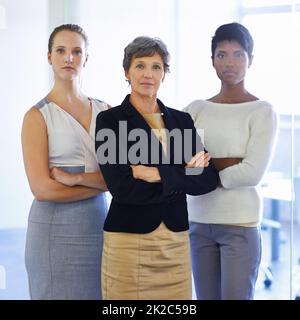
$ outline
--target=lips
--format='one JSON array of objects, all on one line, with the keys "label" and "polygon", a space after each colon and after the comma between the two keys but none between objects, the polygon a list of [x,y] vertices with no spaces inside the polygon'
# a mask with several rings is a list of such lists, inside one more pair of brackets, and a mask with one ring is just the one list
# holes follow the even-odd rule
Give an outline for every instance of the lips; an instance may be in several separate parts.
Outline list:
[{"label": "lips", "polygon": [[224,71],[223,74],[228,76],[232,76],[236,75],[236,72],[235,72],[231,70],[226,70],[228,71]]},{"label": "lips", "polygon": [[64,67],[61,69],[68,70],[74,70],[74,68],[69,66],[65,67]]}]

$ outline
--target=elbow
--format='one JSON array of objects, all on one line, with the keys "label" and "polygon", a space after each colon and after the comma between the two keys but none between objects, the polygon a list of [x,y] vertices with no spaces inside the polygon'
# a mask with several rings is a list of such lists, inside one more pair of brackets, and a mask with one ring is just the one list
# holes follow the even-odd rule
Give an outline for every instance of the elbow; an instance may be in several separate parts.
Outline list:
[{"label": "elbow", "polygon": [[36,200],[41,201],[39,202],[47,201],[47,199],[42,195],[39,195],[35,196]]},{"label": "elbow", "polygon": [[204,193],[208,193],[214,191],[220,184],[220,178],[218,173],[216,172],[218,171],[213,171],[210,176],[208,180],[207,179],[208,183],[206,185],[206,192]]},{"label": "elbow", "polygon": [[50,192],[47,192],[46,188],[43,187],[43,185],[40,185],[36,186],[31,186],[31,189],[32,193],[36,200],[41,201],[47,201],[52,200],[46,195]]},{"label": "elbow", "polygon": [[262,177],[260,176],[251,176],[253,177],[249,178],[249,185],[247,186],[251,187],[255,187],[260,184],[261,180]]},{"label": "elbow", "polygon": [[194,185],[196,186],[190,190],[189,189],[186,193],[190,195],[201,195],[209,193],[215,190],[219,185],[220,184],[219,177],[216,173],[215,175],[212,175],[209,179],[205,179],[200,185],[198,184]]},{"label": "elbow", "polygon": [[215,182],[214,180],[214,183],[209,185],[208,186],[206,193],[208,193],[214,191],[219,185],[220,183],[218,178]]},{"label": "elbow", "polygon": [[219,180],[218,179],[211,181],[208,185],[207,183],[206,189],[205,187],[202,193],[203,194],[209,193],[213,191],[217,188],[219,184]]},{"label": "elbow", "polygon": [[46,201],[49,199],[46,199],[45,194],[44,192],[41,192],[41,190],[32,189],[33,196],[34,196],[36,200],[41,201]]},{"label": "elbow", "polygon": [[254,176],[250,176],[242,181],[236,181],[236,183],[233,181],[231,181],[221,180],[221,184],[223,188],[228,189],[243,187],[254,187],[258,186],[261,180],[261,176],[256,176],[252,175]]}]

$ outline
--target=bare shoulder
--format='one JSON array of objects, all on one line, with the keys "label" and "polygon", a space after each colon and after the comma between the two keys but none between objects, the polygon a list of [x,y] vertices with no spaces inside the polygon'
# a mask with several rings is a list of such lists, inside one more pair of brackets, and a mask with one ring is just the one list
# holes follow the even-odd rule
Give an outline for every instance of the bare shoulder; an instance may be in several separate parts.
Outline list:
[{"label": "bare shoulder", "polygon": [[24,120],[29,120],[34,119],[39,120],[43,120],[43,117],[40,111],[34,106],[30,108],[29,108],[27,112],[26,112],[24,116]]},{"label": "bare shoulder", "polygon": [[22,126],[21,135],[22,146],[25,158],[30,157],[34,154],[37,156],[38,154],[41,155],[44,151],[47,145],[47,128],[46,123],[39,109],[35,107],[32,107],[25,113]]},{"label": "bare shoulder", "polygon": [[44,130],[46,128],[46,124],[43,116],[41,112],[34,106],[33,106],[26,112],[23,118],[23,131],[25,130],[29,130],[31,131],[35,129],[39,128]]}]

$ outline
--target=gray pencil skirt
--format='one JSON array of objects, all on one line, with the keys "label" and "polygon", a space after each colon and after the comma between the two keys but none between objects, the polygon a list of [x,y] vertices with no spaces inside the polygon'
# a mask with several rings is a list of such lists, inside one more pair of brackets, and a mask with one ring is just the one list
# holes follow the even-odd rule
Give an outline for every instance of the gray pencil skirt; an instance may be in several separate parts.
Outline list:
[{"label": "gray pencil skirt", "polygon": [[101,194],[96,197],[81,201],[62,203],[33,201],[29,216],[26,242],[25,257],[25,262],[28,275],[30,294],[31,299],[101,299],[101,267],[103,236],[103,225],[107,211],[107,206],[105,194]]}]

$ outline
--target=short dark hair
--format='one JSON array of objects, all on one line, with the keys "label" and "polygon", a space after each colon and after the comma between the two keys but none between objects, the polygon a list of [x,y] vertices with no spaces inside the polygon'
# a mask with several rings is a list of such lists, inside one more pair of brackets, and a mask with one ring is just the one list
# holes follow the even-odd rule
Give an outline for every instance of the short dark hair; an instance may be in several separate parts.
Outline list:
[{"label": "short dark hair", "polygon": [[86,49],[88,46],[88,38],[83,28],[78,25],[74,24],[64,24],[55,28],[52,32],[49,38],[48,45],[48,53],[51,53],[55,36],[60,32],[65,30],[75,32],[82,36],[83,40],[84,39]]},{"label": "short dark hair", "polygon": [[214,59],[214,56],[218,43],[228,40],[229,41],[237,41],[243,48],[247,53],[249,58],[251,58],[254,44],[253,39],[248,29],[242,25],[238,23],[234,22],[234,23],[225,24],[218,27],[213,37],[212,38],[211,47],[212,59]]},{"label": "short dark hair", "polygon": [[145,36],[141,36],[136,38],[128,44],[124,50],[123,67],[125,71],[128,71],[131,65],[133,58],[142,57],[152,56],[156,53],[159,54],[163,61],[164,69],[165,72],[169,72],[169,61],[170,55],[168,51],[166,46],[161,39],[157,38],[153,38]]}]

